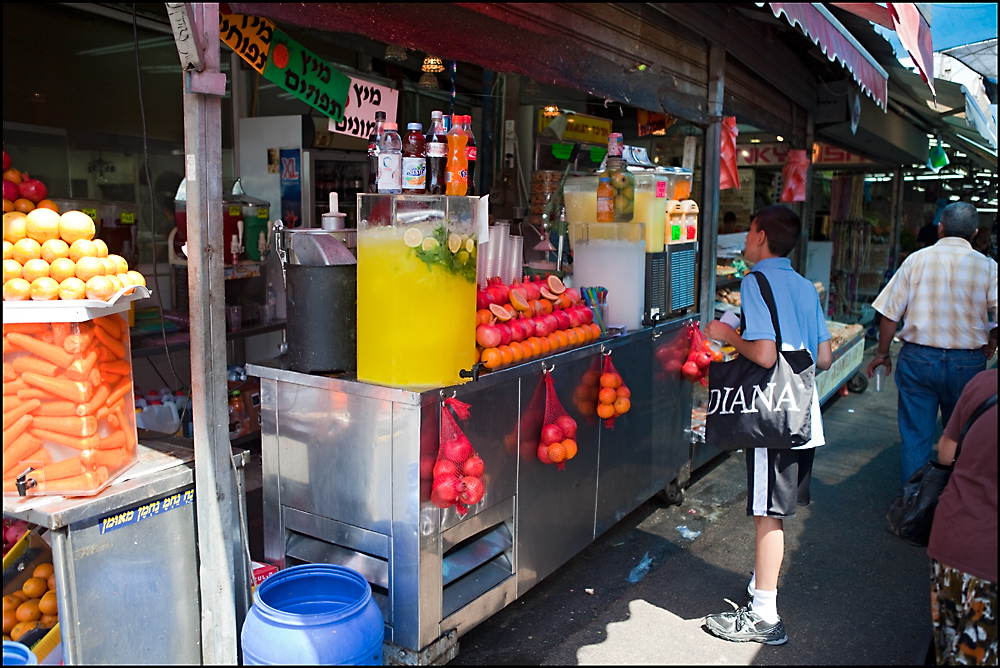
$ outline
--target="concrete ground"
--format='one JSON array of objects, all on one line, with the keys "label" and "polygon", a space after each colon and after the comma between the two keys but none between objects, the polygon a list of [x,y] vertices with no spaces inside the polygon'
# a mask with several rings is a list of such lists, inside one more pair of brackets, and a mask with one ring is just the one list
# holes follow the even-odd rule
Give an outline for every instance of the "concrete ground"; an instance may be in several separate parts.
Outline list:
[{"label": "concrete ground", "polygon": [[[560,569],[512,604],[462,637],[455,665],[518,664],[553,665],[640,664],[851,664],[868,665],[913,663],[926,646],[929,623],[929,562],[924,549],[910,546],[885,531],[885,511],[898,489],[899,436],[896,418],[897,392],[891,378],[881,394],[870,389],[833,400],[823,408],[827,444],[817,452],[811,489],[813,502],[785,525],[786,552],[779,582],[778,608],[788,631],[789,643],[779,647],[732,643],[710,636],[702,627],[703,616],[730,609],[726,597],[742,605],[753,566],[753,524],[745,513],[746,491],[744,454],[722,455],[694,477],[680,506],[665,507],[655,500],[644,504]],[[628,578],[646,556],[651,560],[645,576]]]}]

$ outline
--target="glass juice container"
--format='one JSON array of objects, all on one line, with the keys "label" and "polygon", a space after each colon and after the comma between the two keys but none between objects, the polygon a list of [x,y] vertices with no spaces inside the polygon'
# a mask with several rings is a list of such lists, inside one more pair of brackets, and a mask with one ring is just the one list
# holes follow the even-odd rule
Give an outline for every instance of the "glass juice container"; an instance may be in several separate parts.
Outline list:
[{"label": "glass juice container", "polygon": [[402,388],[440,387],[464,382],[459,375],[461,369],[471,369],[475,359],[477,237],[473,218],[478,198],[431,195],[360,195],[358,203],[357,280],[357,379]]},{"label": "glass juice container", "polygon": [[646,252],[653,253],[662,252],[664,248],[665,222],[668,182],[666,175],[647,172],[635,174],[635,199],[633,223],[645,223],[645,232]]},{"label": "glass juice container", "polygon": [[[566,219],[568,224],[597,222],[597,191],[600,177],[596,176],[572,176],[568,177],[563,190],[564,203],[566,210]],[[573,249],[572,235],[570,236],[571,251]]]},{"label": "glass juice container", "polygon": [[641,223],[577,223],[570,226],[571,234],[575,246],[573,282],[575,286],[586,287],[602,286],[607,289],[608,324],[612,326],[624,325],[630,330],[640,328],[644,306],[645,268],[645,225]]}]

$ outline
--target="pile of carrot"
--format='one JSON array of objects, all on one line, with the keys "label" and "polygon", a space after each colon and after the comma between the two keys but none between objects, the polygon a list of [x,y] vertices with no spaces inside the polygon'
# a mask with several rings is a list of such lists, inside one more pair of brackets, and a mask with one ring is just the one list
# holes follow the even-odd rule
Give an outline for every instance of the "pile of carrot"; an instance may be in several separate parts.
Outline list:
[{"label": "pile of carrot", "polygon": [[[132,398],[131,364],[127,354],[128,325],[120,315],[112,314],[81,323],[4,323],[3,331],[3,492],[16,492],[15,479],[29,466],[35,469],[28,475],[38,483],[30,493],[86,493],[103,485],[111,475],[133,460],[136,437],[131,405],[125,403]],[[56,460],[46,443],[66,446],[79,453],[74,456]],[[104,436],[98,435],[102,422],[112,430]]]}]

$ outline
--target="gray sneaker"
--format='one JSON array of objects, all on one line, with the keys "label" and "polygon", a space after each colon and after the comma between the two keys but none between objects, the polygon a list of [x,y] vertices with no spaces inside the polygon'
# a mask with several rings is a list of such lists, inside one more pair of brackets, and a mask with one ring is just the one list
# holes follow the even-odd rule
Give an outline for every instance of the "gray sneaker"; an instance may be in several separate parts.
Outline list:
[{"label": "gray sneaker", "polygon": [[767,623],[759,614],[754,612],[748,605],[737,610],[708,616],[705,619],[705,627],[715,636],[734,642],[758,642],[770,645],[781,645],[787,642],[787,635],[783,624],[781,620],[774,624]]}]

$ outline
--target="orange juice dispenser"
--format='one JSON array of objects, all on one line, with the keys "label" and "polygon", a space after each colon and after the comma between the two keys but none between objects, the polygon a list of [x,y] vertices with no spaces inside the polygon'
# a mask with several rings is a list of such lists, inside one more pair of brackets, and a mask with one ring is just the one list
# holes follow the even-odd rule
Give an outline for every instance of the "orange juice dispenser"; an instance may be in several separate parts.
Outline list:
[{"label": "orange juice dispenser", "polygon": [[474,218],[478,197],[362,194],[358,198],[357,281],[357,378],[362,381],[410,389],[445,386],[464,382],[459,372],[472,368],[475,358],[477,236]]}]

